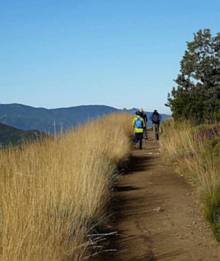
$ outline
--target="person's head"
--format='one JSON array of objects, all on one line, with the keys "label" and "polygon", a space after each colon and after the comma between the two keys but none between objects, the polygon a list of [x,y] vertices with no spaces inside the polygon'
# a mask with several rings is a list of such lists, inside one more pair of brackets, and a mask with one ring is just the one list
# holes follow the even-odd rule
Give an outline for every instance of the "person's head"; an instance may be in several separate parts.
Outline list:
[{"label": "person's head", "polygon": [[154,113],[157,113],[157,110],[154,110]]},{"label": "person's head", "polygon": [[136,115],[140,116],[138,115],[140,115],[140,111],[138,109],[136,112]]}]

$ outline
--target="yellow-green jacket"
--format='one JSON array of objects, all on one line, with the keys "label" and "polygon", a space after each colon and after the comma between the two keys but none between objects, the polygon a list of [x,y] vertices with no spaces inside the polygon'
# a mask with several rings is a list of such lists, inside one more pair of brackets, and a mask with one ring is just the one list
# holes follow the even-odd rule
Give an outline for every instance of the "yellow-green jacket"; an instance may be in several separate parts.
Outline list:
[{"label": "yellow-green jacket", "polygon": [[[133,126],[132,124],[134,131],[134,133],[143,133],[144,131],[144,127],[143,129],[144,125],[145,124],[143,118],[137,115],[136,115],[133,120],[133,124],[132,122]],[[142,128],[137,128],[135,125],[135,123],[138,118],[140,118],[142,122],[142,126],[143,126]]]}]

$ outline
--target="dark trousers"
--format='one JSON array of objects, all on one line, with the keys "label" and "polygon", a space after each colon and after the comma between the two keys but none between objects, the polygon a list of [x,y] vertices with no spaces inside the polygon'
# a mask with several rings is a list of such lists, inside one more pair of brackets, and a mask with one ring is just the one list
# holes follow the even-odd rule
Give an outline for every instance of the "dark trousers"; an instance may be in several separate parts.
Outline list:
[{"label": "dark trousers", "polygon": [[159,136],[160,124],[158,123],[153,123],[153,131],[155,140],[159,140]]},{"label": "dark trousers", "polygon": [[134,139],[135,143],[139,143],[139,149],[142,149],[143,135],[143,133],[135,133],[135,141]]}]

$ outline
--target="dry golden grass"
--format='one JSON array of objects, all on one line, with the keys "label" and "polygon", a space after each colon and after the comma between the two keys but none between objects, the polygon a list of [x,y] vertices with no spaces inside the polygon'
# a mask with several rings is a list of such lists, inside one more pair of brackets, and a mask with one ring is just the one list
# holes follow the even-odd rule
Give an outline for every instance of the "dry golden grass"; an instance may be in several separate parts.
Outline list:
[{"label": "dry golden grass", "polygon": [[88,247],[90,243],[87,236],[96,224],[103,221],[106,205],[110,197],[110,188],[117,164],[128,157],[130,150],[130,116],[126,114],[116,114],[95,121],[55,139],[27,145],[22,148],[12,148],[0,152],[0,261],[30,261],[51,260],[55,261],[66,260],[80,260],[88,254]]},{"label": "dry golden grass", "polygon": [[[172,121],[168,121],[162,126],[163,134],[160,143],[161,143],[162,155],[173,164],[173,166],[177,173],[184,176],[189,180],[199,189],[201,197],[203,200],[203,204],[205,215],[208,220],[211,224],[217,236],[220,240],[220,224],[214,219],[219,219],[219,213],[216,217],[216,211],[219,211],[220,199],[220,171],[219,146],[219,137],[214,146],[209,145],[215,138],[215,136],[203,139],[198,127],[194,127],[187,123],[176,123]],[[203,133],[209,134],[209,129],[213,127],[209,125],[203,127]],[[220,128],[217,125],[213,128]],[[217,155],[215,145],[218,151]]]},{"label": "dry golden grass", "polygon": [[184,122],[176,124],[172,121],[168,123],[163,125],[163,133],[161,141],[161,148],[164,156],[173,162],[175,168],[178,173],[183,175],[200,185],[203,189],[209,193],[213,193],[212,192],[218,182],[219,176],[214,167],[213,157],[208,156],[211,152],[207,152],[207,147],[205,142],[201,140],[195,138],[195,128],[188,123],[184,123]]}]

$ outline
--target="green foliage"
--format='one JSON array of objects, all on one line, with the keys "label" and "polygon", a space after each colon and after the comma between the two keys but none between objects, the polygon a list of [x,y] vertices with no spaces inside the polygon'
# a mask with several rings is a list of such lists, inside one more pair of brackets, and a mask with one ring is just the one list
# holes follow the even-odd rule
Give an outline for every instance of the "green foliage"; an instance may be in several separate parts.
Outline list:
[{"label": "green foliage", "polygon": [[213,37],[209,29],[205,29],[197,32],[194,36],[193,41],[187,43],[187,48],[180,64],[181,65],[180,72],[175,81],[177,85],[168,96],[168,105],[171,109],[174,119],[186,119],[197,123],[206,122],[215,122],[220,120],[220,33]]}]

